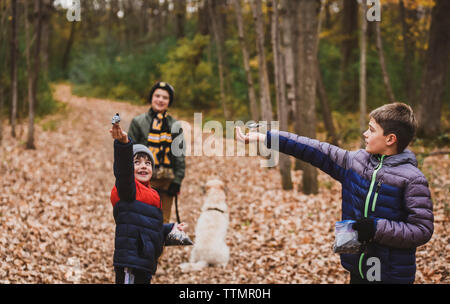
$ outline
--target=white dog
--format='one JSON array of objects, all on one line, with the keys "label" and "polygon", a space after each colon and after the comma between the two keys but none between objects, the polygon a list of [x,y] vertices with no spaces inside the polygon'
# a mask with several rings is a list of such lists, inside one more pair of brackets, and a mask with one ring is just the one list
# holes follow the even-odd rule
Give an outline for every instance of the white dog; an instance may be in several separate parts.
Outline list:
[{"label": "white dog", "polygon": [[193,271],[197,271],[209,265],[216,266],[214,265],[226,266],[229,259],[229,249],[225,242],[226,235],[229,222],[228,211],[224,189],[224,185],[219,179],[213,179],[208,181],[205,187],[206,194],[204,198],[204,202],[197,223],[195,230],[195,243],[189,259],[189,263],[184,263],[179,266],[183,272]]}]

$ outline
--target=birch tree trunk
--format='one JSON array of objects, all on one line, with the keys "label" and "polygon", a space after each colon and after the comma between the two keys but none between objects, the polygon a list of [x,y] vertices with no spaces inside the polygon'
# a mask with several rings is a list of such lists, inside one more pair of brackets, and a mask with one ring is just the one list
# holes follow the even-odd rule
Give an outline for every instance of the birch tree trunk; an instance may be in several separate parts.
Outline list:
[{"label": "birch tree trunk", "polygon": [[440,132],[440,126],[442,101],[449,65],[450,43],[450,19],[447,14],[450,10],[450,1],[446,0],[437,0],[432,12],[432,18],[429,36],[428,47],[426,54],[425,64],[422,76],[420,92],[420,103],[418,107],[417,116],[419,124],[418,135],[425,137],[436,137]]},{"label": "birch tree trunk", "polygon": [[360,117],[360,139],[361,137],[360,145],[363,149],[365,144],[363,134],[367,127],[366,117],[367,113],[367,104],[366,99],[367,95],[366,90],[366,65],[367,43],[367,21],[366,19],[367,5],[365,1],[362,1],[361,6],[362,10],[361,15],[361,22],[360,45],[360,73],[359,77],[360,95],[359,99]]},{"label": "birch tree trunk", "polygon": [[394,102],[395,100],[394,94],[392,89],[390,80],[386,65],[383,48],[380,25],[381,22],[376,21],[375,23],[376,41],[376,46],[379,57],[380,64],[382,72],[384,85],[390,102]]},{"label": "birch tree trunk", "polygon": [[250,67],[249,60],[249,55],[246,42],[244,30],[244,26],[241,7],[239,0],[234,0],[235,11],[238,28],[238,36],[242,52],[243,58],[244,68],[246,73],[248,89],[251,117],[255,122],[259,120],[259,113],[254,86],[253,80]]},{"label": "birch tree trunk", "polygon": [[17,111],[18,95],[17,72],[17,0],[11,0],[12,10],[12,17],[11,24],[12,26],[11,35],[11,84],[12,89],[11,96],[12,94],[11,105],[11,136],[15,138],[16,136],[16,127]]},{"label": "birch tree trunk", "polygon": [[[272,45],[274,60],[275,86],[276,90],[276,95],[277,109],[279,125],[281,130],[288,130],[288,112],[286,96],[284,67],[283,56],[281,56],[280,47],[280,32],[278,22],[278,4],[276,0],[272,0],[272,6],[273,8],[271,33],[272,37]],[[279,158],[280,171],[282,182],[282,188],[285,190],[290,190],[293,188],[291,174],[291,165],[289,156],[283,153],[280,153]]]},{"label": "birch tree trunk", "polygon": [[272,107],[270,95],[270,87],[264,45],[264,27],[261,4],[261,0],[251,0],[253,15],[255,21],[257,50],[259,69],[260,97],[261,116],[263,121],[267,121],[269,123],[272,119]]},{"label": "birch tree trunk", "polygon": [[230,119],[230,116],[227,103],[225,91],[224,63],[224,58],[222,46],[221,41],[221,35],[219,31],[218,19],[218,15],[215,9],[214,5],[213,0],[208,0],[208,7],[211,18],[212,27],[215,40],[218,59],[219,78],[220,86],[220,93],[221,101],[225,119],[228,120]]}]

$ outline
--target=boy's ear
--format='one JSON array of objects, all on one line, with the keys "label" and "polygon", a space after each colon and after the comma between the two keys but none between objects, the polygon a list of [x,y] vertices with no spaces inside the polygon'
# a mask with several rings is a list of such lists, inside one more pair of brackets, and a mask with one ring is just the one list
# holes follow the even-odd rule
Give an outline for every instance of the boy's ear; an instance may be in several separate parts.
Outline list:
[{"label": "boy's ear", "polygon": [[391,146],[396,143],[397,143],[397,138],[395,134],[393,133],[391,133],[386,136],[386,145]]}]

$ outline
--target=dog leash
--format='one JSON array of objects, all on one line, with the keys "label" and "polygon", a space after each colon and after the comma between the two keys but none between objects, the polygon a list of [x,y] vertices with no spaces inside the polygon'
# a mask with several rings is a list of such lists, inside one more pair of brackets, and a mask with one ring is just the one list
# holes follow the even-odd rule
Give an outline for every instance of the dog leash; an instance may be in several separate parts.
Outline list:
[{"label": "dog leash", "polygon": [[176,193],[175,197],[175,201],[176,213],[177,222],[180,223],[181,223],[180,216],[179,218],[178,203],[178,196]]}]

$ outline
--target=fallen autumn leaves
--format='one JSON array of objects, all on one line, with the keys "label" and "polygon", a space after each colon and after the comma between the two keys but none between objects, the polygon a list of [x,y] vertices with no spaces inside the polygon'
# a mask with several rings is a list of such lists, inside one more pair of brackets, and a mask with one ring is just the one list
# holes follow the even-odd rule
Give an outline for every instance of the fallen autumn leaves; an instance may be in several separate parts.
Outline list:
[{"label": "fallen autumn leaves", "polygon": [[[21,141],[10,138],[8,126],[4,128],[4,137],[0,150],[0,283],[114,283],[112,259],[114,244],[114,223],[109,195],[114,182],[112,170],[112,142],[108,132],[110,118],[118,111],[127,127],[131,118],[148,108],[117,102],[72,96],[68,85],[57,85],[54,97],[68,104],[66,111],[45,119],[36,128],[36,150],[25,150]],[[227,186],[227,199],[230,210],[230,224],[226,241],[230,248],[230,262],[225,268],[208,268],[200,272],[182,273],[178,265],[188,260],[191,247],[166,247],[152,283],[346,283],[348,278],[339,261],[339,256],[332,253],[331,247],[334,239],[334,222],[340,219],[340,185],[323,173],[319,174],[320,194],[307,196],[297,191],[282,191],[278,170],[260,168],[258,157],[187,157],[186,177],[182,186],[180,198],[180,215],[190,226],[188,233],[192,234],[202,205],[202,187],[210,175],[218,173]],[[449,283],[450,242],[448,197],[450,193],[449,159],[448,154],[426,158],[422,169],[429,179],[434,202],[435,232],[430,242],[418,249],[416,283]],[[301,172],[293,171],[294,188],[301,182]],[[47,131],[42,130],[45,125],[55,126]]]}]

